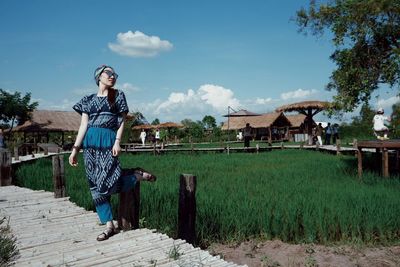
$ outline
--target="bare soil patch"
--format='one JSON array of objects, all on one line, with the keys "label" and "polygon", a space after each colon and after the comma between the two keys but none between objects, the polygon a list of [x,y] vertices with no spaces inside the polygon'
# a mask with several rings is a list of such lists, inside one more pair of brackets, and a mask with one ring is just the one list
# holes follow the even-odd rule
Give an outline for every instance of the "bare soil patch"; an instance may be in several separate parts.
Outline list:
[{"label": "bare soil patch", "polygon": [[308,244],[290,244],[277,240],[272,241],[265,241],[261,242],[253,241],[244,242],[239,245],[230,245],[214,244],[208,248],[209,252],[215,255],[219,255],[227,261],[239,264],[245,264],[250,267],[268,267],[285,266],[292,267],[305,266],[309,267],[313,266],[326,267],[345,267],[349,266],[366,267],[400,267],[400,246],[382,247],[376,247],[372,248],[368,247],[360,248],[349,246],[328,246]]}]

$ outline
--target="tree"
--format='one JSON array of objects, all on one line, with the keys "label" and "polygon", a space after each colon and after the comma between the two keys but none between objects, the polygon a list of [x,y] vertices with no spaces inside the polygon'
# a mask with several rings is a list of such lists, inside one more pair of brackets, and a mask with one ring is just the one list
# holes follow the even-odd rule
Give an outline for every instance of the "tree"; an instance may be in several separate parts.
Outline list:
[{"label": "tree", "polygon": [[372,121],[375,114],[375,111],[370,107],[371,106],[367,103],[361,107],[360,114],[359,116],[353,117],[353,120],[352,125],[355,126],[365,128],[367,128],[372,131]]},{"label": "tree", "polygon": [[0,88],[0,121],[10,127],[9,134],[15,125],[20,125],[31,118],[31,113],[38,107],[38,102],[34,102],[30,103],[31,101],[31,93],[27,93],[22,97],[20,92],[10,93]]},{"label": "tree", "polygon": [[200,139],[204,136],[204,130],[202,122],[200,121],[195,122],[190,119],[185,119],[181,121],[182,125],[184,125],[185,128],[188,135],[195,138]]},{"label": "tree", "polygon": [[205,128],[207,129],[211,129],[216,127],[216,120],[213,116],[209,115],[206,115],[202,120],[202,122]]},{"label": "tree", "polygon": [[333,43],[336,49],[330,57],[338,67],[333,72],[325,89],[337,91],[331,110],[331,115],[334,109],[344,111],[352,111],[362,103],[367,103],[374,91],[382,84],[386,84],[393,88],[400,86],[400,0],[366,0],[362,1],[346,0],[334,0],[318,5],[315,0],[311,0],[308,11],[303,8],[297,11],[296,21],[301,31],[305,32],[308,28],[314,36],[322,35],[325,29],[329,29],[333,34]]},{"label": "tree", "polygon": [[400,102],[398,102],[393,105],[392,106],[391,124],[393,132],[393,137],[398,138],[400,137]]},{"label": "tree", "polygon": [[158,118],[154,119],[151,123],[152,125],[156,125],[160,124],[160,122]]},{"label": "tree", "polygon": [[142,113],[138,111],[132,114],[133,118],[131,126],[133,126],[131,127],[144,124],[148,124],[148,123],[146,119]]}]

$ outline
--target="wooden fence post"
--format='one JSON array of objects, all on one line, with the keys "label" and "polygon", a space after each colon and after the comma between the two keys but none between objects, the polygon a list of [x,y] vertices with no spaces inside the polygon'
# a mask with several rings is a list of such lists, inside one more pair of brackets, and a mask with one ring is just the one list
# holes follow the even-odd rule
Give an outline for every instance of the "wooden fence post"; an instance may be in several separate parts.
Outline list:
[{"label": "wooden fence post", "polygon": [[358,148],[357,139],[353,139],[353,147],[355,150],[355,157],[357,157],[358,153]]},{"label": "wooden fence post", "polygon": [[341,143],[340,139],[336,139],[336,147],[337,149],[336,154],[339,155],[341,154]]},{"label": "wooden fence post", "polygon": [[258,155],[259,151],[259,144],[256,144],[256,152]]},{"label": "wooden fence post", "polygon": [[6,149],[1,149],[0,147],[0,186],[7,186],[12,184],[11,171],[12,161],[11,152]]},{"label": "wooden fence post", "polygon": [[15,146],[14,149],[14,158],[17,162],[19,159],[19,150],[17,146]]},{"label": "wooden fence post", "polygon": [[196,232],[195,228],[196,214],[196,196],[195,198],[196,190],[196,176],[189,174],[181,174],[180,177],[179,202],[178,217],[178,238],[185,240],[189,243],[194,245],[196,242]]},{"label": "wooden fence post", "polygon": [[121,192],[119,195],[118,219],[118,225],[120,229],[124,230],[139,229],[140,203],[140,182],[136,182],[134,188],[126,192]]},{"label": "wooden fence post", "polygon": [[66,195],[64,168],[64,156],[62,155],[56,155],[52,157],[53,176],[54,194],[55,198],[59,198],[67,196]]}]

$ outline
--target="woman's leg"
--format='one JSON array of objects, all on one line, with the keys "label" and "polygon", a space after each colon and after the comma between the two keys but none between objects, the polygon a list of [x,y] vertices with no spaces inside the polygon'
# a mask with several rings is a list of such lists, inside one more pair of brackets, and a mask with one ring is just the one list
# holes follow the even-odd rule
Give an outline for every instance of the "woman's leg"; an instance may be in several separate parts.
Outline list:
[{"label": "woman's leg", "polygon": [[111,205],[109,200],[106,202],[104,202],[100,204],[96,204],[96,211],[100,220],[100,221],[102,224],[106,224],[108,222],[113,220],[112,210]]},{"label": "woman's leg", "polygon": [[106,228],[97,238],[98,241],[102,241],[106,240],[110,237],[115,234],[115,228],[113,223],[113,219],[112,210],[110,202],[110,198],[107,199],[109,200],[100,204],[96,204],[96,210],[100,220],[102,224],[106,224]]}]

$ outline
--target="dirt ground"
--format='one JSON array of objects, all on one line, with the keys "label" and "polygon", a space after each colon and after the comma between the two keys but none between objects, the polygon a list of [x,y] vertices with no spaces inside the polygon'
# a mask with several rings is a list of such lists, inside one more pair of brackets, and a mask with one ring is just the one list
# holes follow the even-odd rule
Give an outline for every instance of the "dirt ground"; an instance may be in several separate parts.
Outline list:
[{"label": "dirt ground", "polygon": [[324,267],[345,267],[349,266],[366,267],[400,267],[400,246],[369,248],[360,248],[348,246],[328,246],[304,244],[298,245],[288,244],[278,240],[261,242],[251,241],[245,242],[239,245],[228,245],[214,244],[208,248],[208,251],[214,255],[219,255],[227,261],[239,264],[245,264],[249,267],[275,267],[279,266],[296,267],[304,266],[309,267],[315,266]]}]

